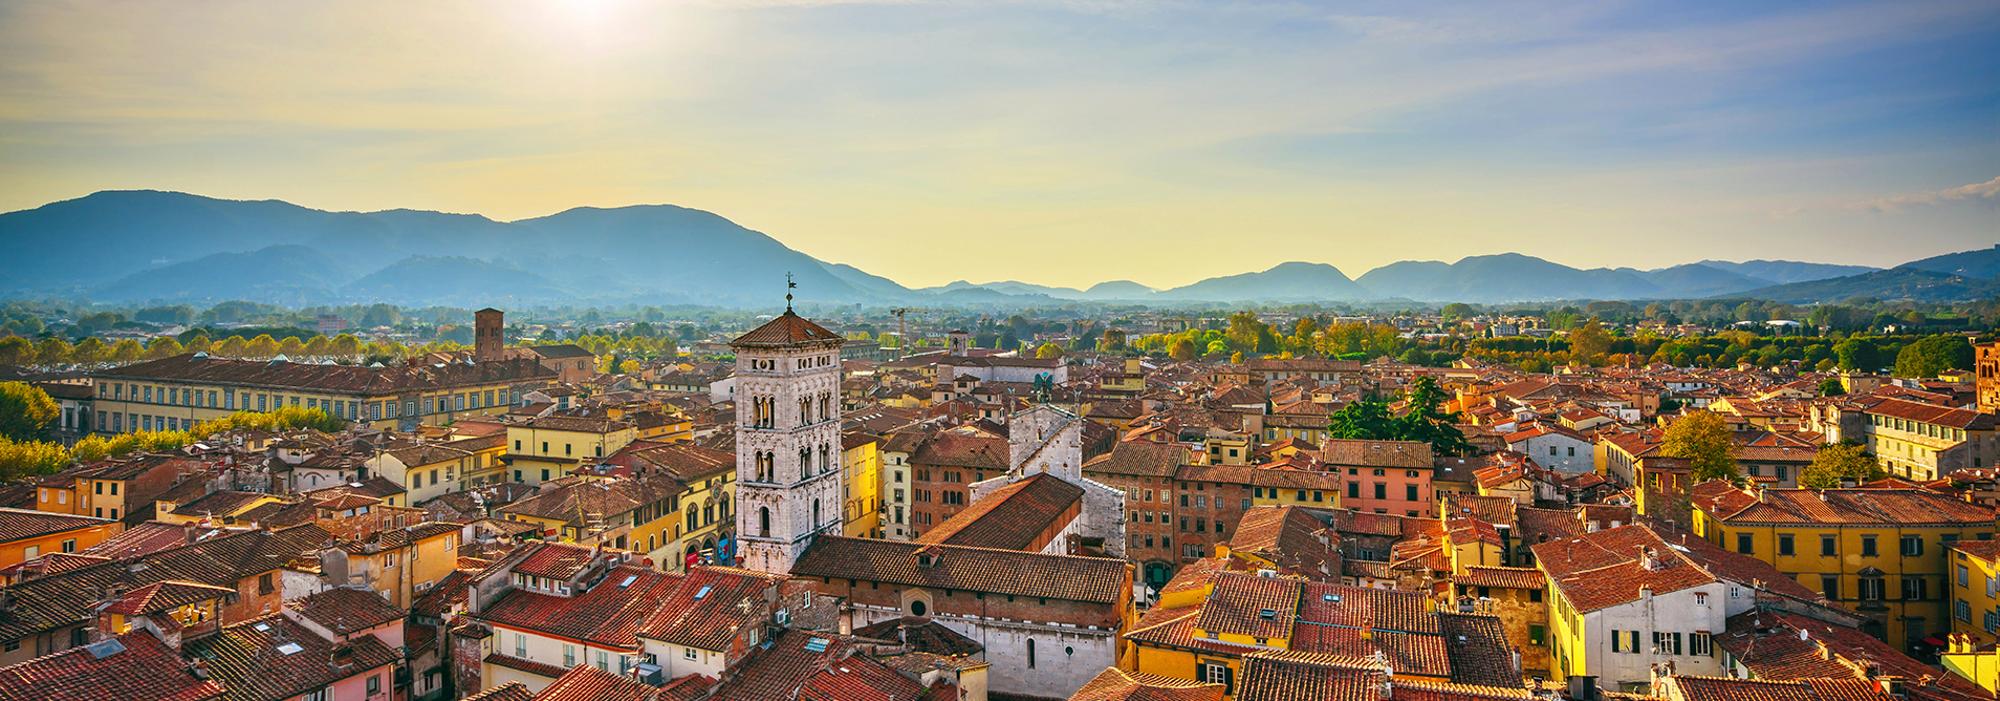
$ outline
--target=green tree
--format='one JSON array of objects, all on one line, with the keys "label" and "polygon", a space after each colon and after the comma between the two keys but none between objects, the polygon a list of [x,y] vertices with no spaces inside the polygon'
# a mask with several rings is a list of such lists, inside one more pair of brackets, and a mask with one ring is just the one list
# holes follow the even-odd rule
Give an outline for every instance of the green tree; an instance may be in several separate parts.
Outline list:
[{"label": "green tree", "polygon": [[1612,339],[1609,333],[1605,331],[1596,319],[1592,318],[1569,333],[1567,339],[1571,348],[1573,361],[1588,364],[1601,364],[1611,348]]},{"label": "green tree", "polygon": [[113,361],[121,363],[129,363],[137,360],[144,355],[144,348],[136,339],[124,338],[113,344],[111,351],[111,357]]},{"label": "green tree", "polygon": [[69,342],[62,338],[52,336],[41,341],[36,348],[37,362],[44,365],[56,365],[74,362],[73,355],[73,348]]},{"label": "green tree", "polygon": [[1362,399],[1350,403],[1333,413],[1330,418],[1329,433],[1332,438],[1374,440],[1395,440],[1400,431],[1387,403],[1378,400]]},{"label": "green tree", "polygon": [[1846,393],[1845,387],[1839,378],[1835,377],[1829,377],[1820,381],[1818,389],[1820,394],[1824,397],[1842,396]]},{"label": "green tree", "polygon": [[0,436],[23,441],[42,437],[60,413],[59,405],[42,389],[24,382],[0,382]]},{"label": "green tree", "polygon": [[1406,412],[1396,420],[1395,439],[1429,443],[1436,455],[1449,456],[1465,455],[1472,452],[1472,447],[1455,423],[1457,415],[1442,413],[1441,406],[1450,398],[1430,376],[1422,376],[1417,379],[1405,393]]},{"label": "green tree", "polygon": [[1842,341],[1833,348],[1838,367],[1845,370],[1856,370],[1866,372],[1873,372],[1881,368],[1882,362],[1879,349],[1873,339],[1855,336]]},{"label": "green tree", "polygon": [[150,340],[146,346],[145,357],[150,360],[166,358],[182,354],[185,350],[181,343],[176,339],[170,336],[161,336]]},{"label": "green tree", "polygon": [[1058,345],[1053,342],[1045,342],[1036,348],[1035,353],[1035,357],[1039,359],[1049,359],[1060,358],[1063,354],[1063,349]]},{"label": "green tree", "polygon": [[1920,339],[1903,347],[1896,357],[1893,370],[1895,376],[1910,378],[1932,378],[1947,370],[1972,368],[1974,351],[1965,337],[1957,335],[1936,335]]},{"label": "green tree", "polygon": [[1125,349],[1127,341],[1127,333],[1118,329],[1108,328],[1102,333],[1099,343],[1100,350],[1108,351],[1120,351]]},{"label": "green tree", "polygon": [[100,339],[93,336],[84,339],[76,344],[71,351],[71,355],[74,362],[88,365],[103,362],[109,356],[109,347]]},{"label": "green tree", "polygon": [[1887,474],[1875,457],[1868,454],[1862,446],[1842,443],[1824,446],[1819,449],[1813,460],[1800,474],[1799,483],[1802,487],[1822,489],[1839,487],[1843,479],[1850,479],[1858,483],[1882,478]]},{"label": "green tree", "polygon": [[1181,361],[1191,360],[1197,355],[1197,350],[1192,339],[1183,337],[1174,342],[1170,347],[1169,354],[1173,359]]},{"label": "green tree", "polygon": [[19,336],[7,336],[0,339],[0,365],[30,365],[36,360],[36,350],[34,344],[27,339]]},{"label": "green tree", "polygon": [[1734,483],[1742,480],[1736,464],[1736,450],[1731,431],[1721,414],[1704,410],[1696,410],[1685,414],[1667,427],[1660,454],[1690,460],[1690,486],[1713,479],[1725,479]]}]

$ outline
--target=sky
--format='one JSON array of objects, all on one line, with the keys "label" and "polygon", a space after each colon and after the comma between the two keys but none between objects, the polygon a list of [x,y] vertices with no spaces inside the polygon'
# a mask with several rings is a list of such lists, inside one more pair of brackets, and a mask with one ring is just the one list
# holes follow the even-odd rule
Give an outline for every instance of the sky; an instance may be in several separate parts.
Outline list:
[{"label": "sky", "polygon": [[328,210],[431,209],[518,220],[575,207],[669,203],[713,211],[826,261],[845,262],[912,286],[1011,279],[1076,287],[1121,278],[1163,287],[1300,260],[1331,263],[1352,277],[1389,262],[1517,251],[1580,267],[1658,267],[1704,259],[1776,258],[1883,265],[2000,242],[2000,2],[1981,0],[1804,3],[1728,2],[1070,2],[231,2],[143,0],[117,3],[0,2],[0,210],[20,210],[105,189],[165,189],[236,199],[279,199]]}]

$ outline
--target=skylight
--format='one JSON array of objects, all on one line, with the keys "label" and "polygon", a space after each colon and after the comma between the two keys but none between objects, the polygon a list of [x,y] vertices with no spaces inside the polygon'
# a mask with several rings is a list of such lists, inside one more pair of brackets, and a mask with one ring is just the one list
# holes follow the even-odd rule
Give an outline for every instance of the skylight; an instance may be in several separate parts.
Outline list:
[{"label": "skylight", "polygon": [[708,585],[702,585],[694,596],[694,600],[703,600],[712,590],[712,586]]},{"label": "skylight", "polygon": [[303,651],[302,646],[295,642],[288,642],[277,646],[276,649],[283,654],[290,655],[298,653]]},{"label": "skylight", "polygon": [[638,575],[628,575],[618,586],[621,588],[627,588],[638,579]]},{"label": "skylight", "polygon": [[807,651],[817,653],[822,653],[826,651],[830,643],[829,639],[815,637],[809,640],[804,646]]}]

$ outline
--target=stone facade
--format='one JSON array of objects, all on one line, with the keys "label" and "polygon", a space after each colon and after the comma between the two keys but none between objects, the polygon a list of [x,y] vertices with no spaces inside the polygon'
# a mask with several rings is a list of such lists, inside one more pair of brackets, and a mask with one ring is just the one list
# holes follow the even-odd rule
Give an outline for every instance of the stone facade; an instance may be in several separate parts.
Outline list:
[{"label": "stone facade", "polygon": [[816,534],[842,532],[842,447],[839,398],[841,367],[838,357],[839,340],[807,340],[781,347],[737,345],[736,512],[741,567],[772,573],[786,574]]}]

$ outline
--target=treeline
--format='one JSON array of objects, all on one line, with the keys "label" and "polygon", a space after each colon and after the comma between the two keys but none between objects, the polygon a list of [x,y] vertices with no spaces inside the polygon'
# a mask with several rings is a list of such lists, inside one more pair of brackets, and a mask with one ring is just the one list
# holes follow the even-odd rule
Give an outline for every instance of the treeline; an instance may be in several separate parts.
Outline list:
[{"label": "treeline", "polygon": [[1932,377],[1951,369],[1970,370],[1975,355],[1970,341],[1962,334],[1900,335],[1766,336],[1736,329],[1703,336],[1665,337],[1642,331],[1634,336],[1614,335],[1591,320],[1563,337],[1543,339],[1520,337],[1470,339],[1464,354],[1537,372],[1572,363],[1593,365],[1662,363],[1682,367],[1733,367],[1743,362],[1762,368],[1792,363],[1817,371],[1848,370],[1867,372],[1889,371],[1900,377]]},{"label": "treeline", "polygon": [[318,408],[286,407],[268,412],[236,412],[227,416],[199,423],[184,431],[145,431],[104,436],[98,435],[87,436],[70,447],[44,440],[18,440],[12,437],[0,436],[0,481],[10,481],[28,476],[52,474],[76,463],[120,457],[136,452],[160,452],[177,450],[213,435],[239,430],[284,431],[305,428],[334,432],[344,429],[346,422]]}]

